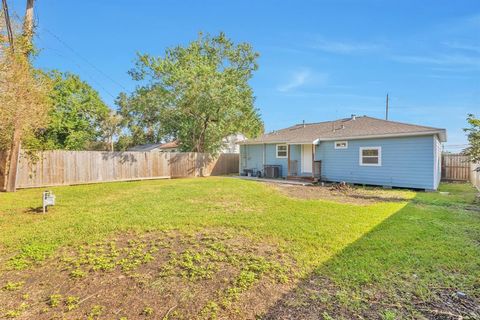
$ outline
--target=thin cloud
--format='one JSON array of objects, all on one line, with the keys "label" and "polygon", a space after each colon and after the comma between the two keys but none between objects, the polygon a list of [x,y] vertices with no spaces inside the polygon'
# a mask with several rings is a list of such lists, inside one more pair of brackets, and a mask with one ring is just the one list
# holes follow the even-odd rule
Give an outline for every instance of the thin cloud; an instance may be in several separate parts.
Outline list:
[{"label": "thin cloud", "polygon": [[448,47],[452,49],[456,49],[480,53],[480,45],[474,45],[466,43],[456,42],[444,42],[443,44]]},{"label": "thin cloud", "polygon": [[315,42],[311,47],[322,51],[339,54],[349,54],[364,53],[376,51],[383,49],[383,45],[378,44],[374,43],[363,43],[355,42],[335,41],[320,39]]},{"label": "thin cloud", "polygon": [[449,55],[427,56],[417,56],[413,55],[409,56],[393,56],[392,60],[399,62],[405,63],[416,64],[427,64],[445,66],[468,66],[478,68],[480,68],[480,58],[471,56],[454,54],[456,55]]},{"label": "thin cloud", "polygon": [[321,82],[321,84],[325,84],[328,77],[328,75],[324,74],[313,75],[310,69],[304,69],[293,73],[293,74],[289,82],[279,86],[277,90],[281,92],[288,92],[305,85],[308,83]]}]

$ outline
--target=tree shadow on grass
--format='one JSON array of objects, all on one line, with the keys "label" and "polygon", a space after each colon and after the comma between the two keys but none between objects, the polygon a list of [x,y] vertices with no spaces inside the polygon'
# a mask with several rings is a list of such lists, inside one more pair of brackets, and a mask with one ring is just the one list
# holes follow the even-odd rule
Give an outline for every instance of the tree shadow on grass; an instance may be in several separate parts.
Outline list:
[{"label": "tree shadow on grass", "polygon": [[480,319],[480,249],[478,245],[480,238],[480,222],[478,213],[465,210],[453,210],[423,202],[422,197],[411,202],[316,269],[266,312],[264,319],[392,319],[404,318],[451,319]]}]

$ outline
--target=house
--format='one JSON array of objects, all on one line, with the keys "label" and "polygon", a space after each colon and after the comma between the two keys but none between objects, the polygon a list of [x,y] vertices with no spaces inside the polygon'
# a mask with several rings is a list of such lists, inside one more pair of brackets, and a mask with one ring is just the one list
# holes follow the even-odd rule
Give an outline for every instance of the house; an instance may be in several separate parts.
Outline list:
[{"label": "house", "polygon": [[224,146],[221,150],[220,152],[223,153],[239,153],[240,151],[240,147],[239,143],[245,140],[246,138],[244,134],[238,133],[239,134],[234,134],[227,136],[224,140]]},{"label": "house", "polygon": [[178,140],[176,140],[162,144],[158,147],[158,150],[161,152],[179,152],[179,145]]},{"label": "house", "polygon": [[259,171],[262,176],[273,174],[272,168],[277,168],[279,176],[289,179],[305,178],[336,182],[344,181],[350,183],[434,190],[438,187],[441,175],[441,143],[446,141],[446,130],[437,128],[390,121],[364,116],[353,115],[349,118],[324,122],[299,124],[263,135],[254,139],[249,139],[240,143],[240,172],[247,170],[254,175]]},{"label": "house", "polygon": [[[170,142],[165,143],[151,144],[138,145],[130,148],[126,151],[134,151],[147,152],[151,151],[168,152],[179,152],[179,146],[178,139]],[[239,153],[239,143],[245,140],[245,136],[242,134],[232,134],[223,139],[224,145],[220,151],[220,153]]]},{"label": "house", "polygon": [[162,152],[177,152],[179,151],[178,147],[178,143],[175,139],[175,141],[164,143],[149,144],[139,145],[129,148],[126,150],[129,151],[150,152],[150,151],[155,152],[153,151]]}]

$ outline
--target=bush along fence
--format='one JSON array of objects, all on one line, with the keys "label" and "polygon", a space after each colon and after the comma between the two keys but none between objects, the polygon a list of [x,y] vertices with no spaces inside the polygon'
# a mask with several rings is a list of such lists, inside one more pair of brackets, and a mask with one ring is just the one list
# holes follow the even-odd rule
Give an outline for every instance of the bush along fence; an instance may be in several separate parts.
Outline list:
[{"label": "bush along fence", "polygon": [[[239,172],[239,154],[221,154],[215,157],[208,154],[198,153],[131,152],[76,151],[45,151],[29,156],[22,152],[18,165],[17,182],[17,188],[24,188],[104,182],[168,178],[191,177],[234,174]],[[4,191],[5,181],[5,175],[4,168],[0,168],[0,188]],[[0,163],[5,163],[6,153],[0,152]]]}]

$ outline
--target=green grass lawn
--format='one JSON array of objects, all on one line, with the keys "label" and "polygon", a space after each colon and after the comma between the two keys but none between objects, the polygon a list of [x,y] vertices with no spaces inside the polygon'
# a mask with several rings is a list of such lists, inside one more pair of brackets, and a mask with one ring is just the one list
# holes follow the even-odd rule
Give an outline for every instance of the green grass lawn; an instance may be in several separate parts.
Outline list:
[{"label": "green grass lawn", "polygon": [[[476,189],[464,184],[444,184],[440,189],[450,194],[390,190],[399,194],[404,201],[380,202],[367,205],[346,204],[320,200],[304,200],[287,197],[268,185],[232,178],[213,178],[112,183],[52,188],[57,198],[57,204],[45,215],[36,213],[41,203],[41,189],[30,189],[8,194],[0,193],[0,274],[9,275],[35,273],[66,249],[90,245],[126,234],[142,235],[159,232],[190,236],[220,232],[243,239],[256,248],[226,256],[226,260],[244,261],[243,268],[262,261],[250,255],[250,251],[263,252],[259,246],[276,248],[283,259],[292,259],[288,274],[289,292],[262,305],[254,314],[280,319],[290,312],[308,317],[310,312],[316,312],[326,319],[363,316],[369,318],[433,317],[437,315],[457,315],[480,311],[472,306],[480,301],[480,215],[475,199]],[[188,314],[206,318],[226,312],[230,305],[222,304],[213,296],[202,310],[211,310],[209,314],[190,310]],[[252,314],[242,314],[241,299],[253,299],[256,287],[248,285],[237,293],[235,315],[239,318],[250,318]],[[29,307],[1,307],[2,298],[9,299],[4,288],[4,296],[0,296],[0,311],[13,317],[30,316]],[[182,311],[176,306],[174,312],[164,305],[163,318],[182,318]],[[466,307],[455,307],[455,292],[466,293]],[[187,263],[202,265],[203,256],[194,256]],[[252,273],[251,284],[260,279],[260,273]],[[275,265],[264,262],[263,269],[276,269]],[[149,317],[149,309],[141,311],[142,317]],[[51,294],[39,289],[39,297]],[[10,280],[0,286],[14,285],[15,281]],[[39,301],[30,301],[28,305],[38,305]],[[268,259],[274,263],[275,255],[271,254]]]}]

